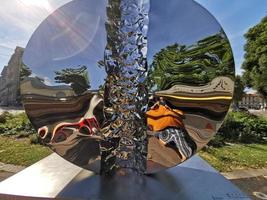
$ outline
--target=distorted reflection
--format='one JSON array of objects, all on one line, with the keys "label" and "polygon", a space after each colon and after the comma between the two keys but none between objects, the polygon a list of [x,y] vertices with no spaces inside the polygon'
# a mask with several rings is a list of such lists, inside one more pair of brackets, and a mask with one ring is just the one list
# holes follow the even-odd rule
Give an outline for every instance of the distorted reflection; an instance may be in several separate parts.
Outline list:
[{"label": "distorted reflection", "polygon": [[[161,6],[161,3],[157,1],[151,1],[150,6],[150,24],[148,34],[148,55],[149,67],[147,83],[150,96],[149,109],[146,113],[148,126],[148,151],[147,172],[152,173],[164,168],[174,166],[186,160],[208,143],[220,127],[227,112],[232,98],[234,82],[234,63],[231,48],[228,40],[221,27],[211,15],[198,5],[191,1],[184,2],[180,1],[170,0],[167,5]],[[190,11],[186,9],[190,7]]]},{"label": "distorted reflection", "polygon": [[220,25],[207,11],[193,1],[170,0],[163,7],[161,1],[137,0],[75,0],[58,9],[43,22],[34,33],[26,48],[23,58],[24,65],[21,69],[21,92],[26,113],[35,127],[42,142],[64,158],[77,165],[97,173],[109,173],[119,168],[130,168],[142,173],[153,173],[176,165],[190,158],[212,138],[221,125],[231,103],[234,81],[234,63],[230,44]]},{"label": "distorted reflection", "polygon": [[51,149],[71,162],[85,168],[99,173],[101,169],[101,154],[100,145],[103,138],[101,135],[101,128],[104,122],[103,105],[103,94],[104,90],[103,86],[106,75],[105,69],[98,66],[98,62],[103,59],[103,55],[106,43],[106,33],[105,29],[106,15],[105,9],[107,5],[105,1],[74,1],[67,4],[48,17],[38,28],[33,35],[26,48],[23,58],[25,65],[21,72],[21,92],[23,99],[25,109],[31,121],[37,129],[39,137],[42,139],[43,143],[51,147]]}]

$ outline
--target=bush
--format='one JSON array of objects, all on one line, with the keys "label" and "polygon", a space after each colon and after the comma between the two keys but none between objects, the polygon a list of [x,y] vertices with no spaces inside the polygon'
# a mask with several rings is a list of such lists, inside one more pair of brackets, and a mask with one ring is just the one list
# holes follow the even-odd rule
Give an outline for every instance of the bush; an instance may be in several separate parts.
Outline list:
[{"label": "bush", "polygon": [[0,115],[0,123],[5,123],[7,118],[11,115],[9,112],[6,111],[4,112]]},{"label": "bush", "polygon": [[215,148],[221,147],[225,145],[224,138],[220,135],[216,134],[218,135],[215,135],[213,139],[209,141],[211,142],[208,143],[208,146],[217,147]]},{"label": "bush", "polygon": [[33,127],[25,113],[22,113],[14,115],[9,113],[5,113],[7,112],[4,113],[0,115],[0,122],[1,120],[0,127],[0,135],[23,135],[25,136],[28,135],[35,133],[35,131]]},{"label": "bush", "polygon": [[233,142],[252,143],[263,142],[264,140],[263,138],[267,136],[267,121],[262,118],[252,115],[248,113],[238,112],[229,112],[224,123],[218,132],[226,141]]},{"label": "bush", "polygon": [[31,145],[32,144],[39,144],[40,143],[39,138],[36,134],[31,135],[29,137]]}]

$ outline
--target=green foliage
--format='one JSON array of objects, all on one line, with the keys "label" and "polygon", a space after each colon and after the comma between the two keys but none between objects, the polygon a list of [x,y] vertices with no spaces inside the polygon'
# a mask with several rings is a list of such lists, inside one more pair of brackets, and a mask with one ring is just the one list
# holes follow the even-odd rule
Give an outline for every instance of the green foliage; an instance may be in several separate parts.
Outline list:
[{"label": "green foliage", "polygon": [[210,140],[210,143],[209,141],[208,146],[217,147],[215,148],[221,147],[225,145],[225,141],[224,137],[223,137],[220,135],[216,134],[212,140]]},{"label": "green foliage", "polygon": [[244,48],[245,52],[245,60],[242,66],[242,67],[245,71],[243,77],[247,86],[252,87],[260,93],[266,98],[267,98],[267,16],[262,19],[260,23],[250,29],[249,30],[245,35],[247,42]]},{"label": "green foliage", "polygon": [[7,111],[3,112],[0,116],[0,123],[6,123],[6,120],[12,115],[8,112]]},{"label": "green foliage", "polygon": [[264,142],[263,137],[267,137],[267,121],[262,118],[252,115],[248,113],[238,112],[229,112],[226,119],[219,131],[219,134],[227,141],[232,142],[251,143]]},{"label": "green foliage", "polygon": [[79,95],[86,91],[86,90],[90,88],[89,80],[88,76],[87,67],[85,66],[81,66],[81,67],[76,69],[72,68],[67,68],[60,71],[55,71],[56,76],[55,77],[56,82],[59,83],[71,84],[71,86],[75,93]]},{"label": "green foliage", "polygon": [[14,115],[6,112],[4,112],[4,113],[0,115],[0,135],[15,135],[19,136],[23,135],[26,136],[35,133],[35,131],[33,127],[25,113],[22,113]]},{"label": "green foliage", "polygon": [[205,159],[210,164],[215,168],[220,171],[224,172],[231,171],[237,169],[256,168],[262,168],[267,167],[267,145],[265,144],[233,144],[229,145],[226,145],[220,148],[208,148],[204,151],[200,151],[199,153],[201,157]]},{"label": "green foliage", "polygon": [[41,144],[40,139],[37,135],[38,134],[33,134],[29,136],[29,139],[31,144],[40,144],[40,142]]},{"label": "green foliage", "polygon": [[149,83],[150,87],[157,86],[157,89],[162,90],[167,89],[174,85],[178,84],[195,85],[205,85],[216,77],[219,76],[229,76],[234,79],[234,66],[231,48],[229,43],[223,31],[222,31],[217,34],[208,37],[202,40],[198,41],[195,45],[189,46],[177,44],[172,45],[160,50],[155,56],[149,74],[150,76],[149,80],[153,80],[153,82]]}]

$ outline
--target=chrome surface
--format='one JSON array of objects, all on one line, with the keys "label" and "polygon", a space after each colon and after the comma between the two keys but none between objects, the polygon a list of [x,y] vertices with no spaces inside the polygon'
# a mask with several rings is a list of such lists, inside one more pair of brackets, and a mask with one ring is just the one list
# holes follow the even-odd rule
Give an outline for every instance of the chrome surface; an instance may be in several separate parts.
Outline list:
[{"label": "chrome surface", "polygon": [[[0,183],[0,194],[5,194],[22,196],[35,197],[48,197],[53,198],[57,196],[61,191],[64,187],[68,185],[70,181],[74,178],[81,172],[82,168],[81,168],[70,163],[56,154],[52,154],[47,157],[7,179],[1,182]],[[4,198],[0,198],[1,200]]]},{"label": "chrome surface", "polygon": [[235,186],[216,171],[198,156],[194,156],[190,159],[178,166],[156,174],[149,175],[140,175],[138,176],[134,173],[121,173],[111,177],[97,175],[87,170],[82,169],[69,163],[54,153],[48,157],[29,167],[24,170],[0,183],[0,200],[26,200],[45,198],[50,199],[107,199],[137,199],[146,200],[177,199],[186,200],[190,199],[194,200],[221,199],[240,199],[245,200],[250,199]]},{"label": "chrome surface", "polygon": [[44,145],[48,146],[65,159],[81,167],[102,174],[116,173],[122,169],[131,169],[139,173],[153,173],[179,164],[191,157],[206,144],[215,135],[222,123],[231,103],[234,85],[234,63],[230,44],[222,28],[209,12],[193,1],[171,0],[167,3],[157,0],[75,0],[58,9],[42,22],[32,36],[25,50],[23,58],[24,65],[21,72],[21,92],[24,106],[27,114],[37,131]]}]

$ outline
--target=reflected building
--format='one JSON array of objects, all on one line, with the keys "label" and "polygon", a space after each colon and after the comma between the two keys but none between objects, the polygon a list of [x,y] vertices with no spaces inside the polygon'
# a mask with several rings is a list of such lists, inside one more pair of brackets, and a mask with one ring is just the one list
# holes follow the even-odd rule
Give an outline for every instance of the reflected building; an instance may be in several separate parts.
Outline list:
[{"label": "reflected building", "polygon": [[24,50],[24,48],[18,47],[16,47],[15,51],[8,63],[8,65],[4,67],[1,73],[0,80],[0,106],[17,106],[21,105],[20,98],[20,94],[19,89],[20,85],[20,70],[22,65],[22,58]]},{"label": "reflected building", "polygon": [[[46,85],[42,80],[42,79],[34,77],[27,77],[21,81],[21,95],[23,95],[25,97],[33,93],[34,95],[38,95],[43,96],[41,95],[46,94],[46,96],[58,98],[62,98],[74,96],[75,94],[73,90],[70,86],[67,85],[51,86]],[[27,92],[31,89],[31,93]]]}]

